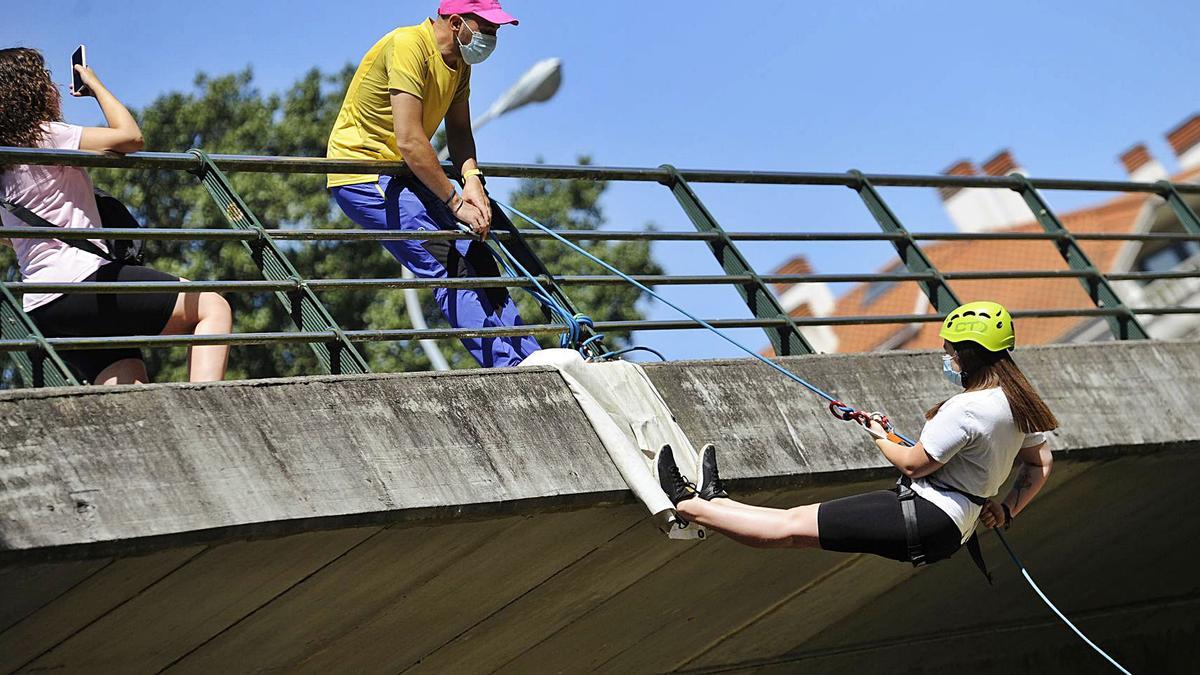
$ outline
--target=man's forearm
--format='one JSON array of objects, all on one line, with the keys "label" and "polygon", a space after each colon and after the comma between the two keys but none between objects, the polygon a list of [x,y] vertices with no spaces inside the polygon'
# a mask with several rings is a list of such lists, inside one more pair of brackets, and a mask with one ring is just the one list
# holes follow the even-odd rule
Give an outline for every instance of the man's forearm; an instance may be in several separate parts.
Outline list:
[{"label": "man's forearm", "polygon": [[405,162],[415,177],[419,180],[439,198],[444,201],[450,197],[456,190],[454,186],[446,176],[431,144],[424,139],[407,142],[401,146],[400,150]]},{"label": "man's forearm", "polygon": [[477,167],[477,150],[473,135],[468,128],[466,131],[448,128],[446,136],[450,159],[453,165],[459,169],[460,173]]}]

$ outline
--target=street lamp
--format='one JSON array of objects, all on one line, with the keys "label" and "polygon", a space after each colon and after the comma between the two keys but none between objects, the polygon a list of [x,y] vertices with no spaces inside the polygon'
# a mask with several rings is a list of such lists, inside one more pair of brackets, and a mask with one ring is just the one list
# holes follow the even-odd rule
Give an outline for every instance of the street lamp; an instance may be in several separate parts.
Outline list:
[{"label": "street lamp", "polygon": [[[492,104],[485,113],[472,121],[472,130],[476,131],[494,119],[531,103],[547,101],[555,95],[562,83],[562,61],[558,58],[547,58],[533,65],[520,79]],[[424,330],[428,328],[420,303],[417,290],[409,288],[402,292],[413,329]],[[434,370],[443,371],[451,370],[435,340],[423,339],[418,342],[429,359]],[[445,146],[438,151],[439,162],[449,158],[449,147]],[[402,266],[401,274],[404,279],[414,278],[413,273],[406,267]]]},{"label": "street lamp", "polygon": [[[472,121],[472,130],[476,131],[494,119],[531,103],[545,102],[554,96],[562,83],[562,61],[558,58],[549,58],[535,64],[507,91],[501,96],[481,115]],[[439,160],[444,161],[449,158],[449,149],[447,145],[439,150]]]}]

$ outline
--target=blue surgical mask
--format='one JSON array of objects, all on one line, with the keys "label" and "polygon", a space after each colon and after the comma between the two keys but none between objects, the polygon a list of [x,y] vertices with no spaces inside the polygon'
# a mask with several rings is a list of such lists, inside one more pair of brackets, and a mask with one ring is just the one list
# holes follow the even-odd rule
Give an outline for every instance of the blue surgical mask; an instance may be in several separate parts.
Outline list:
[{"label": "blue surgical mask", "polygon": [[954,369],[953,358],[948,353],[943,356],[943,376],[952,384],[961,388],[963,387],[963,380],[960,372]]},{"label": "blue surgical mask", "polygon": [[460,52],[464,61],[470,65],[475,65],[483,62],[492,54],[496,47],[498,37],[494,35],[486,35],[478,31],[472,31],[469,26],[464,23],[468,31],[472,33],[472,37],[469,43],[465,44],[459,43]]}]

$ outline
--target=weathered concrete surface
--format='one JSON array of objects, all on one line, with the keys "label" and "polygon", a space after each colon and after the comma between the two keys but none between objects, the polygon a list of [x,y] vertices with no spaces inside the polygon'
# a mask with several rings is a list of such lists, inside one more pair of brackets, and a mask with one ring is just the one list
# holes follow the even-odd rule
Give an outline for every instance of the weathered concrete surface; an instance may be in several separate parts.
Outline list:
[{"label": "weathered concrete surface", "polygon": [[[666,542],[633,503],[563,383],[554,372],[520,370],[446,375],[371,376],[136,388],[0,393],[0,670],[247,671],[253,670],[521,672],[715,670],[882,672],[958,669],[1096,672],[1103,665],[1051,620],[989,536],[984,548],[997,572],[997,587],[986,587],[965,557],[918,571],[888,561],[810,551],[756,551],[719,538],[697,543]],[[1180,670],[1200,657],[1200,582],[1193,573],[1200,512],[1190,490],[1200,476],[1200,424],[1194,416],[1200,385],[1200,347],[1193,343],[1070,346],[1022,351],[1019,359],[1064,422],[1053,442],[1060,456],[1050,488],[1010,535],[1042,584],[1084,627],[1138,671]],[[816,399],[752,361],[673,363],[648,370],[693,441],[720,443],[725,474],[754,502],[786,506],[884,485],[884,463],[854,426],[834,421]],[[940,379],[938,359],[928,353],[790,358],[788,366],[848,401],[886,409],[905,431],[919,431],[922,410],[951,390]]]}]

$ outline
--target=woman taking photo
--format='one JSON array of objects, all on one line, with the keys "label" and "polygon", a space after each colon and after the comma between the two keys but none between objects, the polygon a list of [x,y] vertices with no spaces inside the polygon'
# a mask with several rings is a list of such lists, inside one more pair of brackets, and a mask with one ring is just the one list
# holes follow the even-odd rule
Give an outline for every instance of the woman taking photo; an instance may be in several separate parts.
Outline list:
[{"label": "woman taking photo", "polygon": [[[1058,421],[1010,357],[1015,341],[1012,317],[995,302],[974,302],[959,307],[946,318],[939,334],[944,340],[943,374],[964,391],[929,409],[919,442],[912,446],[894,442],[876,418],[866,427],[885,458],[904,474],[898,487],[787,509],[762,508],[731,500],[721,484],[713,448],[705,447],[700,488],[681,476],[669,448],[662,449],[658,464],[660,483],[682,517],[724,534],[744,544],[759,547],[818,547],[824,550],[873,554],[894,560],[923,564],[948,558],[972,537],[977,522],[988,528],[1007,525],[1024,510],[1046,482],[1053,462],[1042,432],[1057,429]],[[992,502],[1016,461],[1019,465],[1016,481],[1001,503]]]},{"label": "woman taking photo", "polygon": [[[108,91],[90,68],[76,66],[87,94],[96,98],[109,126],[85,127],[63,123],[59,91],[39,51],[25,48],[0,49],[0,146],[11,146],[126,153],[141,150],[144,144],[138,125],[126,108]],[[84,293],[25,293],[22,306],[46,337],[74,337],[228,333],[232,327],[230,306],[218,293],[112,294]],[[5,200],[60,228],[95,228],[101,226],[93,187],[86,170],[67,166],[0,165],[0,189]],[[177,277],[143,266],[113,262],[58,239],[18,239],[1,241],[15,249],[21,276],[25,282],[72,282],[179,281]],[[88,349],[62,351],[60,355],[82,381],[97,384],[123,384],[149,381],[139,349]],[[188,351],[189,379],[194,382],[221,380],[224,376],[229,346],[195,346]],[[0,209],[0,225],[21,227],[28,224],[6,209]],[[92,244],[105,251],[103,241],[91,240]]]}]

